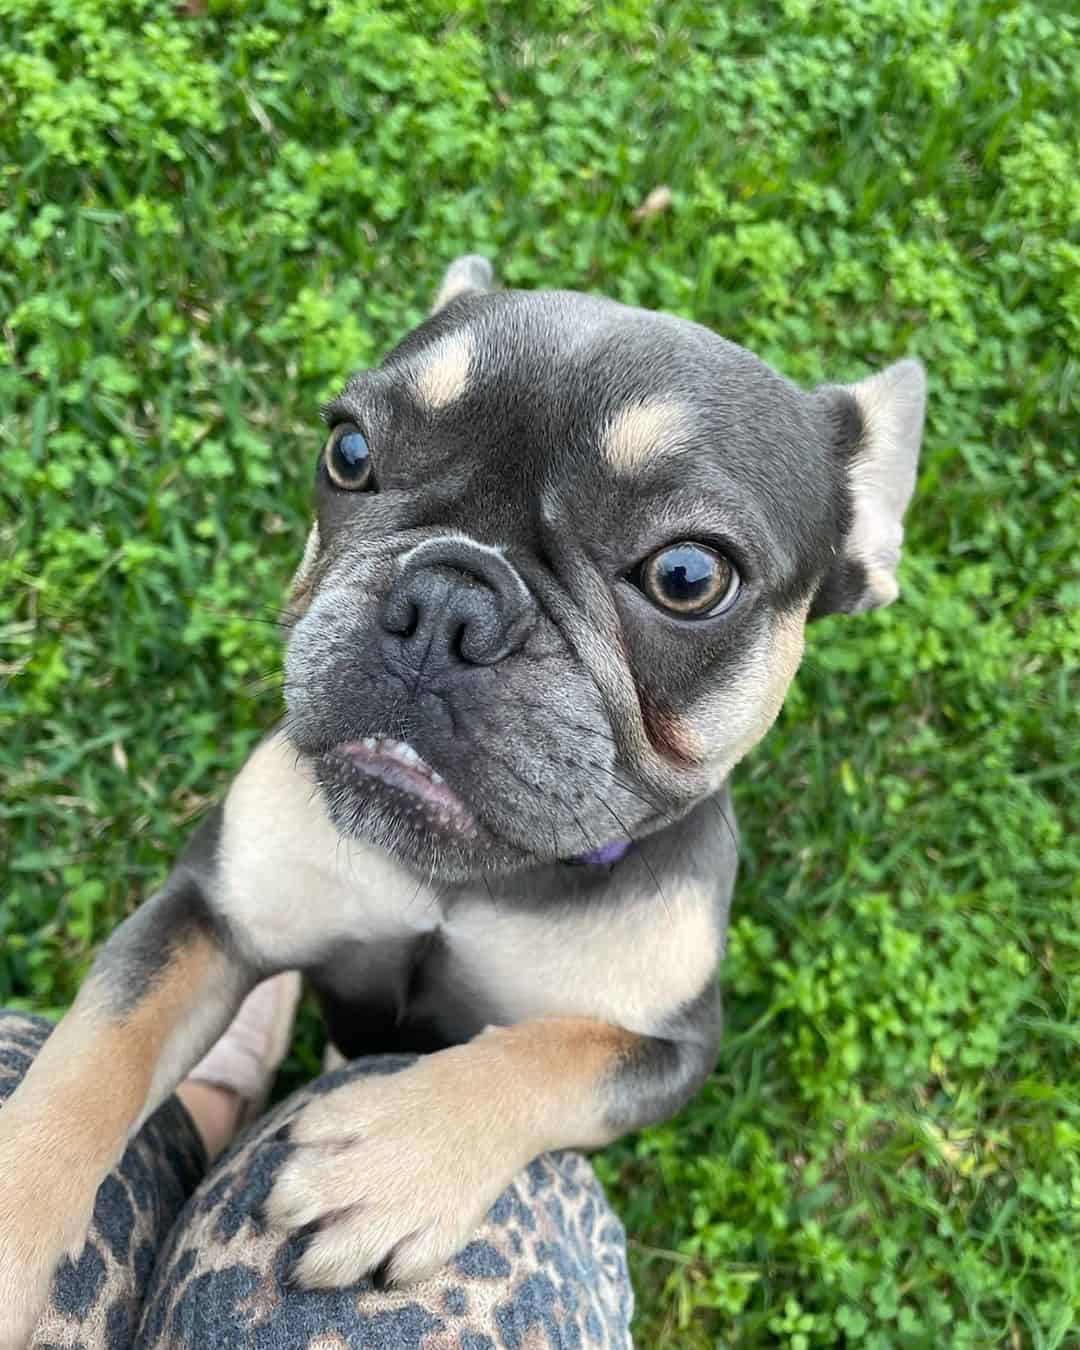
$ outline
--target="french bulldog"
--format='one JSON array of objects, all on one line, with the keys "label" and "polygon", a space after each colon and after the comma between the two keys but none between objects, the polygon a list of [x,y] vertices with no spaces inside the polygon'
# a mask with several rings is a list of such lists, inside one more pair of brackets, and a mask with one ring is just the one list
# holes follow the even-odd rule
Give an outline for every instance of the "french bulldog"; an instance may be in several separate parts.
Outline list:
[{"label": "french bulldog", "polygon": [[884,605],[896,598],[903,516],[914,486],[926,399],[923,367],[907,359],[858,382],[801,390],[744,349],[689,321],[570,291],[496,291],[487,261],[466,256],[449,267],[431,313],[377,368],[354,376],[324,412],[329,430],[315,456],[315,517],[285,612],[284,720],[262,740],[156,892],[106,941],[84,986],[0,1116],[0,1347],[26,1343],[61,1257],[81,1251],[97,1189],[141,1124],[225,1028],[248,990],[275,971],[299,968],[321,998],[332,1040],[347,1057],[394,1050],[420,1052],[412,1066],[392,1076],[367,1076],[302,1113],[266,1207],[269,1222],[311,1234],[294,1275],[305,1286],[338,1287],[373,1273],[390,1282],[414,1282],[452,1258],[515,1173],[545,1149],[598,1146],[677,1111],[711,1071],[720,1035],[719,969],[738,854],[728,775],[773,723],[800,661],[809,619]]}]

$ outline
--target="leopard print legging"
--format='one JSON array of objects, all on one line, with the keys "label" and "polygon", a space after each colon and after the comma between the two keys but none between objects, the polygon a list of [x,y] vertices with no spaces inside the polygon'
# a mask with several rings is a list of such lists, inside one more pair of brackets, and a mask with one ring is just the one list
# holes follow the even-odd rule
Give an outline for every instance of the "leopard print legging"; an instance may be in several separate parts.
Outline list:
[{"label": "leopard print legging", "polygon": [[[337,1292],[293,1289],[286,1277],[304,1239],[266,1230],[259,1211],[289,1146],[273,1137],[317,1095],[333,1092],[359,1074],[395,1072],[410,1061],[391,1057],[356,1062],[317,1080],[259,1120],[208,1172],[200,1138],[180,1101],[172,1097],[146,1122],[100,1190],[88,1241],[78,1260],[64,1262],[32,1344],[33,1350],[379,1350],[618,1350],[630,1347],[632,1296],[627,1274],[623,1232],[586,1160],[576,1153],[549,1154],[533,1162],[504,1192],[464,1251],[436,1277],[408,1290],[379,1292],[366,1281]],[[52,1028],[43,1018],[0,1011],[0,1104],[10,1095]],[[27,1201],[33,1204],[33,1180],[28,1178]]]}]

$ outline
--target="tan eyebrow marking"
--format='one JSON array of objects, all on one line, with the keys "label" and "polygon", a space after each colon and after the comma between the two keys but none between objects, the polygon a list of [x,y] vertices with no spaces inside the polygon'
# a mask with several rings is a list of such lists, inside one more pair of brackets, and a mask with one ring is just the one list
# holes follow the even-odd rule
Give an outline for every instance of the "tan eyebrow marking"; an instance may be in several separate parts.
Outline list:
[{"label": "tan eyebrow marking", "polygon": [[602,435],[601,448],[608,463],[618,471],[633,472],[665,444],[683,440],[690,430],[686,409],[675,400],[659,398],[629,405],[621,409],[608,420]]},{"label": "tan eyebrow marking", "polygon": [[447,334],[417,356],[422,363],[413,376],[414,389],[421,402],[430,410],[437,410],[460,398],[468,388],[473,351],[473,341],[467,330]]}]

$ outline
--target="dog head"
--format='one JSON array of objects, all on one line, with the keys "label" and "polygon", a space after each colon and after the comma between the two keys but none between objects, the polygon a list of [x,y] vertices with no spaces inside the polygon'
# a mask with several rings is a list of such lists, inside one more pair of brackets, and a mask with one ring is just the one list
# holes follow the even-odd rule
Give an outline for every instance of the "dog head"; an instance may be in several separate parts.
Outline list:
[{"label": "dog head", "polygon": [[334,824],[447,881],[577,857],[655,831],[716,789],[773,722],[798,665],[809,617],[886,605],[896,596],[903,513],[913,490],[926,396],[923,368],[907,359],[859,383],[802,391],[747,351],[688,321],[569,291],[494,292],[485,260],[465,257],[450,267],[431,315],[374,370],[355,376],[325,412],[330,429],[316,461],[316,519],[293,588],[286,660],[287,732],[315,768]]}]

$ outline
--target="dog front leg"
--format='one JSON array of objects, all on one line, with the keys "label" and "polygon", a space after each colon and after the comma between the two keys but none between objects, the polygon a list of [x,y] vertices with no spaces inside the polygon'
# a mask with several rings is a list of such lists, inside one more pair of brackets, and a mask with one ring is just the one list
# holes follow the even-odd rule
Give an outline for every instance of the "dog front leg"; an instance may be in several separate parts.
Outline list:
[{"label": "dog front leg", "polygon": [[0,1350],[23,1350],[44,1304],[58,1263],[65,1255],[78,1256],[85,1239],[99,1185],[119,1160],[130,1137],[223,1030],[257,976],[235,953],[209,906],[198,870],[181,862],[160,891],[115,931],[100,953],[73,1006],[57,1026],[0,1114]]},{"label": "dog front leg", "polygon": [[693,1027],[671,1038],[643,1036],[614,1026],[579,1018],[550,1018],[491,1028],[470,1043],[429,1055],[399,1073],[356,1079],[311,1103],[290,1125],[287,1137],[295,1149],[282,1168],[268,1201],[268,1218],[283,1228],[309,1227],[311,1235],[295,1272],[300,1283],[323,1288],[350,1284],[373,1271],[389,1282],[408,1283],[435,1271],[464,1246],[498,1196],[520,1170],[544,1150],[604,1145],[628,1130],[668,1116],[689,1097],[712,1067],[716,1043],[715,993],[704,996]]}]

